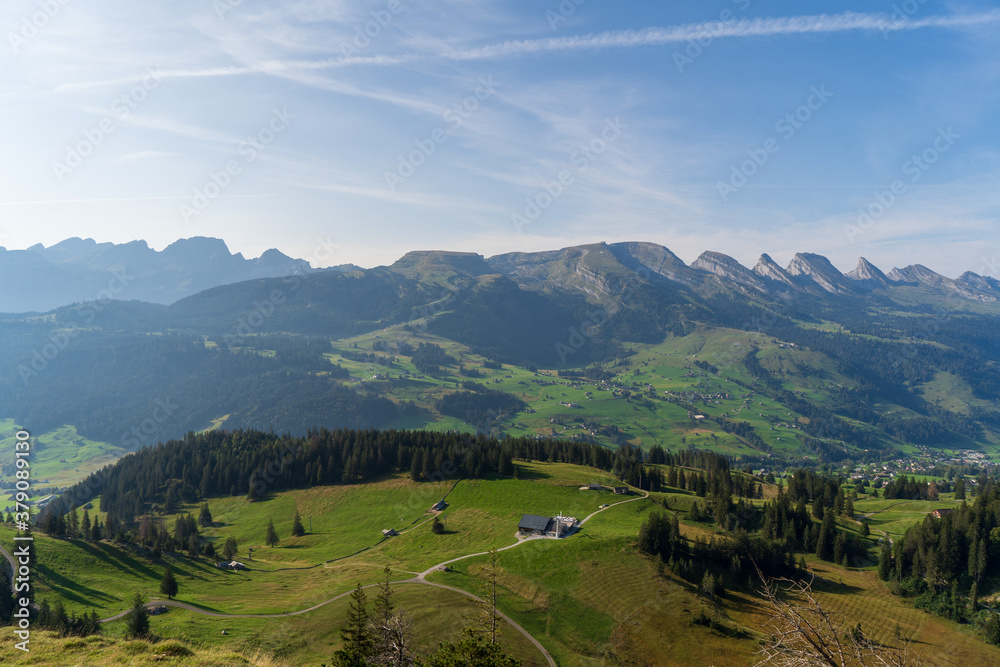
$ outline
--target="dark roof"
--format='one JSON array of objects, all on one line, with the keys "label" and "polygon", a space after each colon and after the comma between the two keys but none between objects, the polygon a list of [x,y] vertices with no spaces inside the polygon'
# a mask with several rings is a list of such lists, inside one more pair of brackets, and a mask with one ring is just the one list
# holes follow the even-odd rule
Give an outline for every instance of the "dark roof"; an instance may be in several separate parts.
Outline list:
[{"label": "dark roof", "polygon": [[547,532],[552,520],[551,518],[528,514],[524,514],[518,526],[518,528],[522,530],[543,531]]}]

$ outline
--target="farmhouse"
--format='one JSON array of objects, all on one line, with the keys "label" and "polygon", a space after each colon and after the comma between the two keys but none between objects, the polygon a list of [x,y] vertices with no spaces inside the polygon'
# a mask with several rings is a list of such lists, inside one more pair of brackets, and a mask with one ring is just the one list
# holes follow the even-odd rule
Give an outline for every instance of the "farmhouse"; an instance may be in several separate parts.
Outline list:
[{"label": "farmhouse", "polygon": [[394,529],[388,528],[382,530],[382,534],[386,537],[390,537],[399,535],[398,534],[398,532]]},{"label": "farmhouse", "polygon": [[544,535],[548,533],[553,522],[551,518],[547,517],[542,517],[537,515],[525,514],[518,525],[518,529],[521,534],[525,534]]},{"label": "farmhouse", "polygon": [[939,519],[946,515],[952,514],[953,509],[949,508],[943,508],[942,509],[934,510],[931,515]]},{"label": "farmhouse", "polygon": [[245,570],[246,568],[245,564],[234,560],[230,562],[217,562],[216,567],[221,569],[238,570]]},{"label": "farmhouse", "polygon": [[431,507],[431,511],[443,511],[447,507],[448,503],[444,500],[440,500]]},{"label": "farmhouse", "polygon": [[518,526],[518,532],[523,535],[537,535],[549,537],[563,537],[569,534],[577,524],[577,520],[572,517],[565,517],[560,514],[553,518],[528,514],[524,514]]},{"label": "farmhouse", "polygon": [[589,490],[603,490],[604,488],[605,487],[601,484],[597,483],[592,483],[585,487]]},{"label": "farmhouse", "polygon": [[613,490],[615,494],[620,495],[627,495],[629,492],[629,488],[622,486],[616,486]]}]

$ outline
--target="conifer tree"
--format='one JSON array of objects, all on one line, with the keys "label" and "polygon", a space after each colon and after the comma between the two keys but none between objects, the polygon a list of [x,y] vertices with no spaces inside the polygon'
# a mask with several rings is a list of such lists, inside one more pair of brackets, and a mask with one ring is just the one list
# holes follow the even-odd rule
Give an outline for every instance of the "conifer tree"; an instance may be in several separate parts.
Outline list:
[{"label": "conifer tree", "polygon": [[235,559],[238,554],[238,545],[234,536],[229,536],[224,545],[222,554],[224,559],[227,561],[231,561]]},{"label": "conifer tree", "polygon": [[359,581],[352,594],[349,606],[347,624],[341,628],[341,635],[344,643],[343,647],[334,653],[333,660],[334,667],[363,667],[373,652],[373,639],[369,625],[369,619],[367,609],[367,598]]},{"label": "conifer tree", "polygon": [[270,547],[274,547],[279,543],[279,539],[273,524],[273,520],[269,518],[269,522],[267,527],[265,539],[265,543]]},{"label": "conifer tree", "polygon": [[301,536],[305,535],[305,530],[302,524],[299,512],[297,510],[293,518],[292,535],[295,536]]},{"label": "conifer tree", "polygon": [[149,614],[144,604],[143,598],[140,593],[136,592],[133,599],[131,609],[125,618],[126,626],[126,636],[135,639],[141,639],[149,636]]},{"label": "conifer tree", "polygon": [[89,511],[85,509],[84,511],[83,518],[81,524],[80,536],[84,539],[89,541],[92,539],[91,530],[92,530],[90,517],[89,516]]},{"label": "conifer tree", "polygon": [[168,566],[165,570],[161,580],[159,590],[160,594],[167,595],[169,600],[178,593],[178,584],[170,567]]},{"label": "conifer tree", "polygon": [[199,526],[206,527],[211,525],[213,521],[213,518],[211,513],[207,501],[201,507],[198,520]]}]

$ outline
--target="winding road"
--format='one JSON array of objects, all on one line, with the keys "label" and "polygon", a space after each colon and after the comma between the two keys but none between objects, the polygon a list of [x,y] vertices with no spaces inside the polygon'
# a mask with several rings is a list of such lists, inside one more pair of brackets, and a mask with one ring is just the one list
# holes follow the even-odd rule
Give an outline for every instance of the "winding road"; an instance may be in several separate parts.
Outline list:
[{"label": "winding road", "polygon": [[[351,594],[352,589],[310,607],[295,611],[270,614],[235,614],[209,611],[187,603],[171,600],[154,600],[146,603],[146,607],[169,606],[181,608],[206,616],[224,618],[278,618],[295,616],[311,612]],[[392,582],[393,585],[402,584],[424,584],[456,592],[474,600],[482,602],[481,598],[467,591],[454,587],[428,581],[426,577],[433,572],[442,570],[452,563],[474,557],[488,555],[489,551],[464,555],[439,563],[408,579]],[[648,492],[644,492],[642,496],[610,504],[588,515],[568,534],[560,538],[534,535],[526,537],[518,535],[516,543],[497,549],[498,552],[515,548],[527,542],[538,540],[560,540],[569,538],[594,516],[612,507],[649,498]],[[551,667],[556,667],[556,663],[545,647],[525,629],[505,614],[497,610],[497,614],[513,628],[526,637],[542,654]],[[131,611],[125,610],[99,621],[103,624],[120,619]],[[8,552],[0,547],[3,554],[13,565],[13,559]],[[380,584],[368,584],[364,589],[375,587]]]}]

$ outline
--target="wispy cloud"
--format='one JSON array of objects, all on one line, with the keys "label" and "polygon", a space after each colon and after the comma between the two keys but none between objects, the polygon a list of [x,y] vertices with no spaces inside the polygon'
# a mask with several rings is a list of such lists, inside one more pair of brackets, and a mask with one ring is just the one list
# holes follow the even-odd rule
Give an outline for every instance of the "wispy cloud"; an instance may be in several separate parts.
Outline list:
[{"label": "wispy cloud", "polygon": [[[20,201],[0,202],[0,207],[7,206],[27,206],[48,205],[94,203],[106,203],[140,201],[177,200],[190,200],[191,195],[168,195],[166,196],[132,197],[104,198],[81,198],[75,199]],[[233,195],[227,194],[226,198],[247,198],[270,197],[274,195],[261,194]]]},{"label": "wispy cloud", "polygon": [[456,60],[476,60],[528,55],[535,53],[616,48],[630,48],[681,43],[700,38],[740,38],[857,31],[897,32],[931,28],[958,28],[1000,22],[1000,10],[977,14],[938,16],[917,20],[895,20],[888,14],[847,12],[833,15],[827,14],[780,18],[759,18],[689,24],[666,28],[652,27],[640,30],[611,31],[581,36],[509,41],[476,49],[457,51],[445,55]]},{"label": "wispy cloud", "polygon": [[[989,12],[935,16],[918,19],[895,19],[890,14],[850,12],[789,17],[745,19],[687,24],[669,27],[652,27],[636,30],[609,31],[573,36],[509,41],[470,49],[458,49],[437,53],[419,52],[390,55],[381,54],[328,58],[320,60],[265,60],[247,65],[204,68],[180,68],[159,70],[158,75],[165,79],[206,78],[256,75],[260,74],[292,78],[297,73],[353,67],[389,67],[436,59],[459,61],[496,60],[544,53],[649,47],[680,43],[699,38],[742,38],[850,32],[876,32],[885,33],[932,29],[951,29],[981,26],[1000,22],[1000,9]],[[142,80],[142,74],[95,81],[66,83],[55,88],[53,92],[68,92],[133,83]],[[331,82],[299,77],[299,82],[308,85],[340,86]],[[352,92],[350,88],[344,87],[341,92]]]}]

